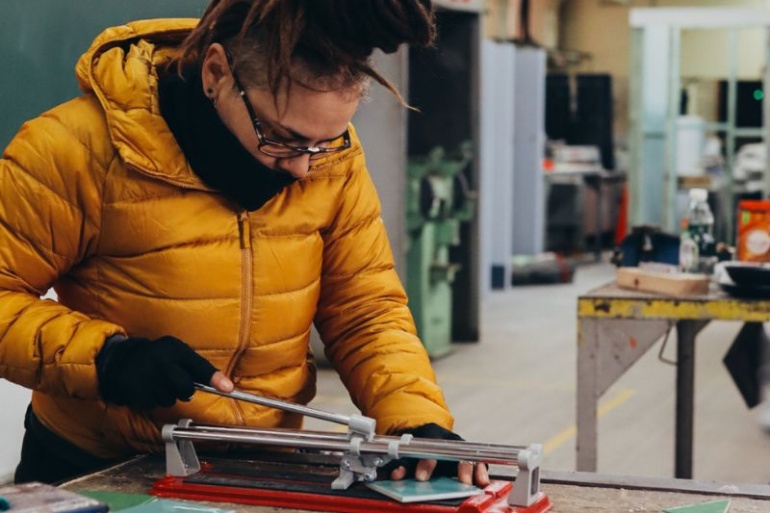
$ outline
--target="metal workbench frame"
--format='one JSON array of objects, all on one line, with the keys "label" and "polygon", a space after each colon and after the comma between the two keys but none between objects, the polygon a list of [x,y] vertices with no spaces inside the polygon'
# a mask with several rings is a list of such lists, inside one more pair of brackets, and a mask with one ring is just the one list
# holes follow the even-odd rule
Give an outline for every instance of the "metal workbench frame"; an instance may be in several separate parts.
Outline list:
[{"label": "metal workbench frame", "polygon": [[675,478],[692,478],[695,352],[696,335],[712,320],[726,320],[748,322],[770,322],[770,300],[743,300],[730,297],[721,292],[713,291],[704,296],[682,298],[623,290],[612,282],[579,297],[578,302],[577,413],[577,471],[597,471],[598,425],[597,412],[599,399],[651,346],[674,327],[677,333],[675,448]]}]

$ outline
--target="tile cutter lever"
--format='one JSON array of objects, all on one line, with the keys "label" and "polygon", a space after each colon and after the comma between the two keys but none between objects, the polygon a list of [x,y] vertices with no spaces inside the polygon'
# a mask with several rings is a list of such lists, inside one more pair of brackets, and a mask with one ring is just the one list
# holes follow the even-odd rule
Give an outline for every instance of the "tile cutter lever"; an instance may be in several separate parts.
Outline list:
[{"label": "tile cutter lever", "polygon": [[346,416],[241,392],[224,393],[205,385],[195,384],[198,390],[296,413],[348,426],[348,433],[340,433],[273,428],[232,427],[195,424],[189,419],[181,419],[178,424],[164,425],[162,432],[166,447],[166,459],[167,475],[185,477],[200,471],[201,467],[192,440],[240,443],[341,452],[340,474],[332,483],[333,489],[346,489],[357,481],[375,481],[378,469],[394,459],[405,458],[463,461],[503,465],[515,465],[519,469],[513,489],[508,498],[508,503],[513,506],[529,506],[541,498],[539,472],[542,459],[542,445],[516,446],[459,441],[416,438],[408,434],[400,436],[375,436],[375,419],[357,415]]},{"label": "tile cutter lever", "polygon": [[350,416],[332,413],[305,406],[237,391],[228,392],[222,392],[213,387],[207,385],[196,383],[195,388],[201,391],[230,398],[274,408],[301,415],[348,426],[350,436],[360,436],[368,441],[375,435],[376,421],[371,418],[355,414]]}]

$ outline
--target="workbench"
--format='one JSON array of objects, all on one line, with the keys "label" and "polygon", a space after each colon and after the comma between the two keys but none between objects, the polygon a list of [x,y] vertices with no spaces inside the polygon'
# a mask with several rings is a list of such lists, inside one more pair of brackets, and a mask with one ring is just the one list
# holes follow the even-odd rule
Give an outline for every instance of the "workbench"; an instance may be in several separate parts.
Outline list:
[{"label": "workbench", "polygon": [[[729,498],[731,502],[730,513],[757,513],[770,511],[770,485],[727,485],[711,483],[700,483],[688,480],[641,478],[610,476],[581,472],[554,472],[542,471],[542,489],[550,498],[553,504],[552,513],[580,513],[659,512],[664,508]],[[141,456],[129,461],[63,484],[63,487],[74,491],[111,492],[147,494],[155,480],[163,477],[165,468],[163,458],[159,456]],[[293,513],[301,510],[219,503],[205,503],[212,506],[247,513]],[[515,474],[515,469],[503,468],[497,473],[492,472],[495,479],[511,479]]]},{"label": "workbench", "polygon": [[726,320],[748,322],[770,322],[770,300],[739,299],[731,297],[713,287],[706,296],[676,297],[620,289],[614,282],[593,290],[578,298],[577,414],[577,470],[582,471],[596,471],[598,438],[597,423],[597,406],[600,398],[652,345],[674,328],[677,335],[675,445],[675,478],[692,478],[693,442],[693,419],[695,344],[697,335],[711,320]]}]

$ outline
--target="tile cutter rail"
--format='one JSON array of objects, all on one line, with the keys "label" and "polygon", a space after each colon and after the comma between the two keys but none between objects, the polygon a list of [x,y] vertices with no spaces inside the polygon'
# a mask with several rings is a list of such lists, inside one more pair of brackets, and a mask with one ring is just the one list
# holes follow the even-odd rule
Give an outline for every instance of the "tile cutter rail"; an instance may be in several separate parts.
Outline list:
[{"label": "tile cutter rail", "polygon": [[[375,436],[376,420],[360,415],[343,415],[236,391],[224,393],[206,385],[196,384],[196,388],[201,391],[274,408],[348,426],[348,433],[340,433],[271,428],[233,427],[196,424],[187,418],[163,427],[162,433],[166,448],[166,470],[169,477],[182,478],[206,471],[206,464],[201,465],[192,441],[207,441],[279,447],[340,454],[338,474],[331,484],[333,490],[348,490],[354,483],[374,481],[377,477],[377,469],[398,458],[431,459],[517,466],[518,470],[515,485],[510,488],[510,483],[494,482],[489,488],[499,497],[504,489],[508,498],[503,497],[507,509],[500,509],[495,511],[538,513],[550,510],[550,503],[540,490],[540,465],[542,461],[542,445],[515,446],[458,441],[416,438],[408,434],[398,436]],[[501,489],[501,483],[509,487]]]}]

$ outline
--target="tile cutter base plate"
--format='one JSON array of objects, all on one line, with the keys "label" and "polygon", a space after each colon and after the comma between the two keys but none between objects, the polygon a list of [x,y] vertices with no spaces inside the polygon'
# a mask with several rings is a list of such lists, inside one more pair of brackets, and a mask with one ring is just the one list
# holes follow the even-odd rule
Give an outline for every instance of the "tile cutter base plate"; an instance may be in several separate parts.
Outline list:
[{"label": "tile cutter base plate", "polygon": [[158,496],[193,500],[235,503],[340,513],[435,513],[545,513],[551,509],[550,499],[544,494],[529,507],[509,506],[506,500],[515,485],[507,481],[493,481],[485,490],[485,494],[463,499],[410,504],[403,504],[378,494],[359,482],[346,490],[332,490],[331,483],[338,474],[338,458],[321,454],[269,453],[248,454],[249,459],[202,458],[205,462],[198,473],[185,477],[168,476],[154,483],[151,493]]}]

